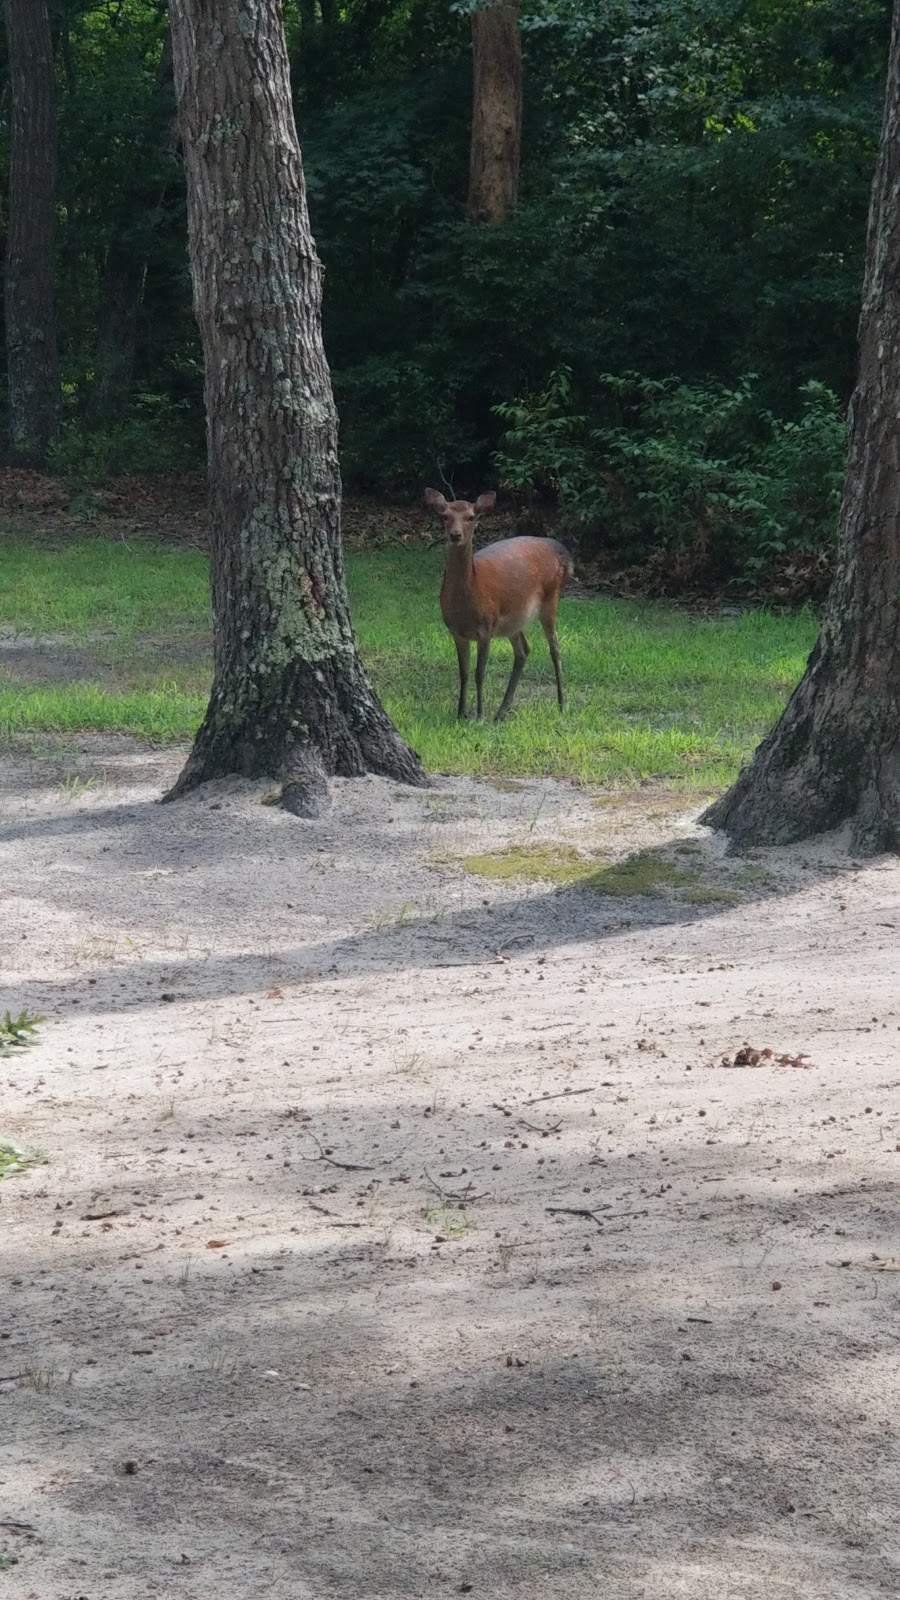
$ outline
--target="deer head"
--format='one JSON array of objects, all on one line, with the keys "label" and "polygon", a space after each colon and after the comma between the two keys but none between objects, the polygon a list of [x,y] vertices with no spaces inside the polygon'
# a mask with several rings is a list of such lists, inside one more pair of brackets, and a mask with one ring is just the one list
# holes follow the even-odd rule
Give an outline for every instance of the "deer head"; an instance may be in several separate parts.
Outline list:
[{"label": "deer head", "polygon": [[447,501],[443,494],[430,488],[425,491],[424,502],[435,511],[443,523],[448,545],[471,543],[479,518],[492,509],[496,501],[496,495],[493,490],[481,494],[474,503],[464,500]]}]

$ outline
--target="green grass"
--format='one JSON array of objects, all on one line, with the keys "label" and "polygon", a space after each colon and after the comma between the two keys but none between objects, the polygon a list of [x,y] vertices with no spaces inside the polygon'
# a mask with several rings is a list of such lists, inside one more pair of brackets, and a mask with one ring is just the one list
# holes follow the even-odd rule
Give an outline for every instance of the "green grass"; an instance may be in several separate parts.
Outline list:
[{"label": "green grass", "polygon": [[[393,547],[348,555],[348,570],[354,613],[364,659],[389,713],[431,771],[493,775],[553,775],[622,786],[650,778],[705,790],[725,785],[777,717],[801,672],[817,630],[812,613],[777,617],[760,610],[733,620],[698,620],[670,607],[606,599],[562,603],[559,634],[570,705],[558,716],[548,651],[538,628],[512,717],[503,724],[456,723],[456,653],[440,619],[437,600],[442,562],[439,549]],[[55,650],[72,653],[71,672],[57,671],[56,681],[0,654],[0,734],[118,730],[162,740],[189,739],[204,711],[211,675],[206,560],[197,551],[86,539],[56,547],[12,542],[0,546],[0,630],[52,639]],[[498,706],[512,660],[509,645],[499,640],[492,653],[485,693],[489,713]]]}]

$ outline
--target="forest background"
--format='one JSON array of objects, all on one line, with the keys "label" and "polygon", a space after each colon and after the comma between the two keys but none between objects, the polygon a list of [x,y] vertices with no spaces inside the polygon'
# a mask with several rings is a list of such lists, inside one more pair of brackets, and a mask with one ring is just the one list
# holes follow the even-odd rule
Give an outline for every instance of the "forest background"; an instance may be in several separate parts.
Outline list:
[{"label": "forest background", "polygon": [[[472,108],[472,7],[431,0],[307,0],[284,7],[315,241],[325,264],[325,338],[341,417],[344,484],[353,494],[413,500],[430,480],[467,493],[491,481],[510,491],[520,512],[546,509],[583,553],[639,569],[650,589],[734,583],[780,599],[825,594],[845,458],[844,412],[853,381],[866,214],[877,144],[891,8],[882,0],[715,0],[635,0],[592,7],[583,0],[526,0],[518,17],[524,64],[524,117],[518,199],[503,220],[487,223],[467,212]],[[202,364],[191,306],[183,177],[176,136],[166,9],[147,0],[66,1],[51,8],[59,138],[54,269],[62,392],[61,425],[43,464],[72,481],[99,482],[124,471],[165,472],[203,464]],[[3,57],[0,162],[8,168],[10,88]]]}]

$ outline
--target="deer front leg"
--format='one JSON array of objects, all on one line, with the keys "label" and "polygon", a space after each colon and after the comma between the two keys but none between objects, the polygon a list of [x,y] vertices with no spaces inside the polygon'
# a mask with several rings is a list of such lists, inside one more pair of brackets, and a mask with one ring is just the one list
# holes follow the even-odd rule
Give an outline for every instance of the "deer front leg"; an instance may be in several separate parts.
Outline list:
[{"label": "deer front leg", "polygon": [[476,715],[480,721],[483,716],[483,687],[485,672],[491,647],[491,636],[479,637],[477,643],[476,676]]},{"label": "deer front leg", "polygon": [[457,715],[459,720],[467,719],[467,693],[470,665],[470,642],[466,640],[455,638],[458,661],[460,683]]},{"label": "deer front leg", "polygon": [[509,711],[530,650],[524,631],[519,633],[510,639],[514,656],[513,669],[501,704],[496,714],[496,721],[503,720]]}]

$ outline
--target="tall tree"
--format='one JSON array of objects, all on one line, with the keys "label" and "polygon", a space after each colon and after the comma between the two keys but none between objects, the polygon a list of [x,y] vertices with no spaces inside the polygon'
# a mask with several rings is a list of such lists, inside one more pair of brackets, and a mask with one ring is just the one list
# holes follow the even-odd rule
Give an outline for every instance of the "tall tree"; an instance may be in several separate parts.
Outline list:
[{"label": "tall tree", "polygon": [[520,169],[523,95],[522,49],[519,22],[520,0],[485,0],[472,11],[473,91],[469,187],[467,213],[475,221],[493,223],[502,221],[516,204]]},{"label": "tall tree", "polygon": [[205,358],[215,674],[209,707],[173,796],[224,774],[278,777],[287,809],[313,816],[323,804],[326,774],[357,775],[368,770],[414,784],[425,781],[418,759],[404,745],[363,674],[350,618],[340,534],[341,497],[335,405],[321,337],[321,269],[310,231],[279,0],[171,0],[175,79],[186,172],[194,302]]},{"label": "tall tree", "polygon": [[41,460],[57,433],[59,424],[59,387],[54,292],[57,125],[53,48],[46,0],[5,0],[11,95],[11,135],[5,299],[10,442],[14,457]]},{"label": "tall tree", "polygon": [[839,558],[823,628],[802,680],[780,720],[730,791],[705,812],[703,820],[744,844],[786,843],[850,823],[852,848],[859,853],[900,849],[900,456],[897,419],[900,406],[900,0],[895,0],[885,109],[869,217],[867,257],[859,335],[859,372],[850,412],[849,458],[841,514]]}]

